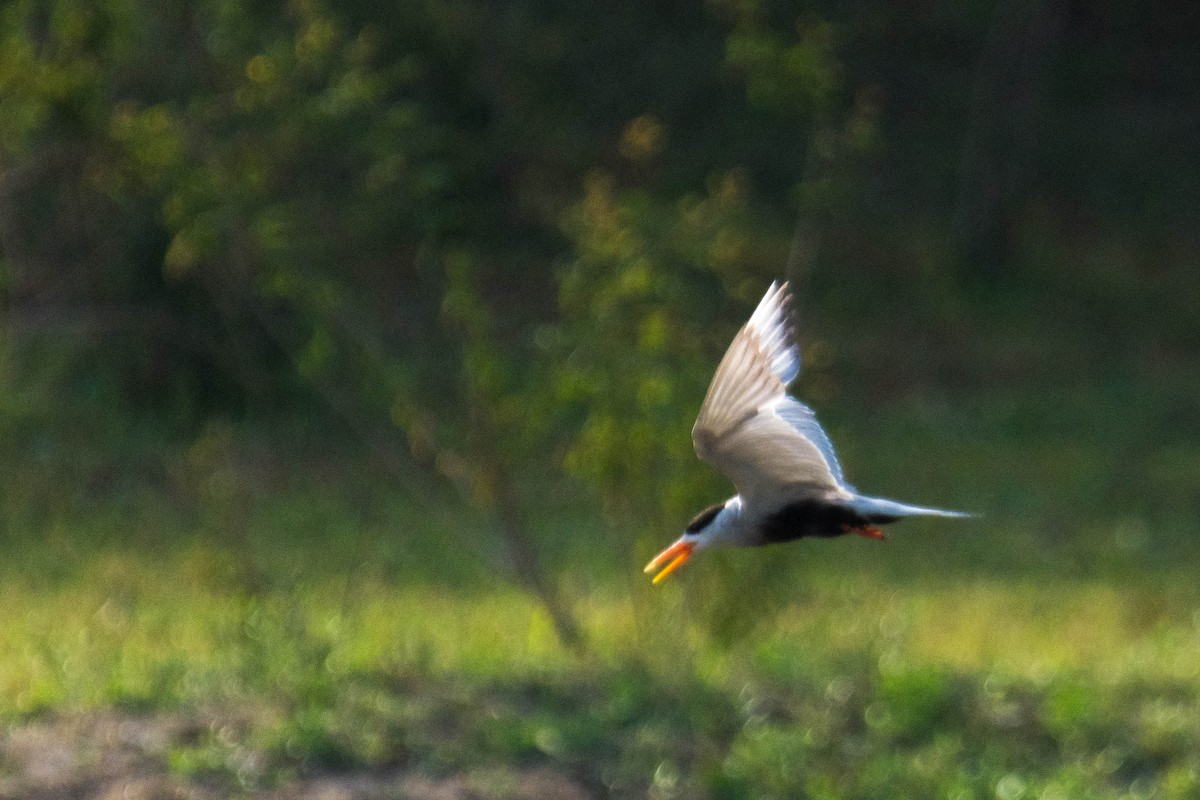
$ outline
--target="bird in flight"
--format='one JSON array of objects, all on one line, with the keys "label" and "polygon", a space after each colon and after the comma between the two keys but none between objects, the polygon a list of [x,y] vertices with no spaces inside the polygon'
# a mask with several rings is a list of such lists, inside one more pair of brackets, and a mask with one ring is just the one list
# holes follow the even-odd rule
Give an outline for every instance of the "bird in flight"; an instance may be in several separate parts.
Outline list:
[{"label": "bird in flight", "polygon": [[786,393],[800,370],[799,350],[790,339],[786,314],[790,298],[787,284],[773,283],[746,324],[738,333],[717,368],[692,432],[696,454],[731,479],[738,494],[708,508],[694,518],[680,538],[655,557],[644,570],[656,573],[652,583],[660,583],[698,550],[723,546],[759,546],[811,536],[828,537],[851,533],[877,539],[885,538],[878,526],[911,516],[968,517],[965,513],[922,507],[859,494],[845,479],[831,443],[811,409]]}]

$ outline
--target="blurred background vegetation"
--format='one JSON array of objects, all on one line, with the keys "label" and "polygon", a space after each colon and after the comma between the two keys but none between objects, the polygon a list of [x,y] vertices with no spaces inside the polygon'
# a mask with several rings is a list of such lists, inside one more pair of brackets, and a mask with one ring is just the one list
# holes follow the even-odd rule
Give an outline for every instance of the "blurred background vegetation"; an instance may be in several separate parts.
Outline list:
[{"label": "blurred background vegetation", "polygon": [[[1200,13],[1171,4],[1040,0],[916,4],[715,0],[702,3],[420,2],[11,0],[0,10],[0,585],[12,622],[0,636],[0,715],[14,727],[49,714],[190,714],[199,726],[158,755],[173,780],[253,793],[347,770],[460,776],[485,797],[522,797],[528,769],[551,769],[561,791],[599,797],[1194,797],[1200,790],[1199,544],[1200,487]],[[804,366],[797,389],[828,426],[852,481],[872,493],[983,513],[974,523],[908,523],[887,543],[832,541],[703,558],[652,592],[638,568],[702,506],[730,494],[728,483],[692,456],[689,428],[717,360],[768,282],[792,280]]]}]

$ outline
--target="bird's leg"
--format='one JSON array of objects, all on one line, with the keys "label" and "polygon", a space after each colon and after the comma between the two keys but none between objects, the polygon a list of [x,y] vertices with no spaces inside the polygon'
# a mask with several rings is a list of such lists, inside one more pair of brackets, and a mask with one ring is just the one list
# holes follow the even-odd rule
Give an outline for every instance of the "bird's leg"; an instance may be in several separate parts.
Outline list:
[{"label": "bird's leg", "polygon": [[842,529],[844,533],[853,533],[868,538],[880,540],[886,539],[884,532],[878,527],[869,525],[859,526],[843,525]]}]

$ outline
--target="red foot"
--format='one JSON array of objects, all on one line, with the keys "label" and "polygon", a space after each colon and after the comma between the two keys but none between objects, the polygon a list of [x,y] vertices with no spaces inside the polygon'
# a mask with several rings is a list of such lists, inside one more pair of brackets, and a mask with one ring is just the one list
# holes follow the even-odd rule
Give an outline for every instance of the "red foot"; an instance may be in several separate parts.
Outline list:
[{"label": "red foot", "polygon": [[879,540],[887,539],[884,533],[880,528],[873,526],[851,527],[853,526],[843,526],[843,531],[847,533],[854,533],[864,537]]}]

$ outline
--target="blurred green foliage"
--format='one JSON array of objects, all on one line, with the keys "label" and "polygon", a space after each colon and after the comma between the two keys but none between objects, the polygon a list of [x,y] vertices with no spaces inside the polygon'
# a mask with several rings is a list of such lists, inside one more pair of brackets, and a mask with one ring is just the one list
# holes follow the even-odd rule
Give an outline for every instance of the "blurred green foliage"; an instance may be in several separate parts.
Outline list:
[{"label": "blurred green foliage", "polygon": [[[175,8],[148,3],[21,0],[0,12],[0,149],[6,429],[59,429],[45,396],[63,397],[110,431],[148,425],[190,436],[211,417],[260,418],[292,413],[332,415],[394,469],[413,462],[513,531],[546,487],[564,488],[564,471],[620,520],[629,537],[670,527],[722,487],[691,461],[685,431],[723,344],[771,277],[792,277],[800,300],[806,369],[802,392],[819,405],[865,395],[1002,393],[1055,375],[1068,394],[1096,381],[1115,391],[1189,367],[1198,338],[1187,299],[1197,287],[1195,235],[1172,225],[1187,206],[1186,157],[1160,145],[1162,124],[1186,125],[1189,67],[1160,73],[1149,116],[1129,130],[1129,153],[1109,145],[1132,122],[1102,116],[1151,79],[1140,73],[1088,82],[1084,68],[1112,50],[1110,77],[1153,44],[1172,65],[1189,45],[1181,33],[1130,18],[1120,2],[1092,8],[973,3],[912,14],[887,6],[831,3],[803,8],[755,0],[660,8],[625,2],[601,12],[580,4],[296,2],[273,8],[232,0]],[[1096,186],[1130,188],[1125,166],[1141,147],[1149,156],[1137,196],[1175,199],[1113,209]],[[1001,64],[1023,40],[1033,46],[1025,72],[1005,77]],[[1070,152],[1079,119],[1099,120],[1095,145]]]},{"label": "blurred green foliage", "polygon": [[[175,775],[248,794],[322,771],[398,769],[468,776],[490,792],[525,765],[551,765],[601,797],[1192,797],[1198,792],[1196,522],[1200,512],[1200,338],[1195,137],[1200,61],[1178,10],[1123,3],[794,4],[744,0],[683,4],[326,2],[13,0],[0,7],[0,535],[0,595],[9,620],[0,633],[0,717],[11,722],[105,707],[214,720],[172,743],[164,763]],[[693,457],[688,431],[715,363],[769,280],[793,280],[804,366],[797,393],[817,407],[854,482],[873,493],[984,512],[968,526],[910,524],[888,544],[840,541],[708,556],[653,592],[636,569],[700,507],[729,493],[725,480]]]},{"label": "blurred green foliage", "polygon": [[[748,300],[769,266],[787,261],[789,209],[773,201],[799,190],[819,206],[822,190],[805,183],[804,158],[793,146],[774,153],[719,126],[687,123],[700,110],[797,141],[836,142],[846,95],[839,79],[832,27],[812,18],[795,27],[750,4],[654,10],[631,4],[609,11],[599,38],[588,10],[571,6],[292,4],[270,12],[249,3],[221,2],[182,9],[134,2],[92,5],[26,2],[4,8],[3,159],[5,187],[8,336],[15,382],[64,390],[77,379],[100,383],[96,412],[192,427],[211,416],[324,407],[395,469],[411,461],[450,484],[464,500],[488,513],[519,576],[553,608],[559,607],[528,533],[528,512],[548,486],[561,486],[564,463],[626,520],[664,509],[645,521],[658,531],[698,495],[682,478],[684,423],[718,338],[681,336],[705,326],[689,296],[703,292],[710,320],[723,292]],[[646,54],[645,92],[626,92],[620,54],[633,46]],[[33,356],[43,340],[69,361],[56,373]],[[760,191],[752,175],[780,167],[795,177]],[[847,138],[871,128],[870,115],[848,111]],[[77,339],[63,337],[63,316],[77,327]],[[655,478],[630,483],[639,463]],[[570,639],[568,619],[555,620]]]}]

